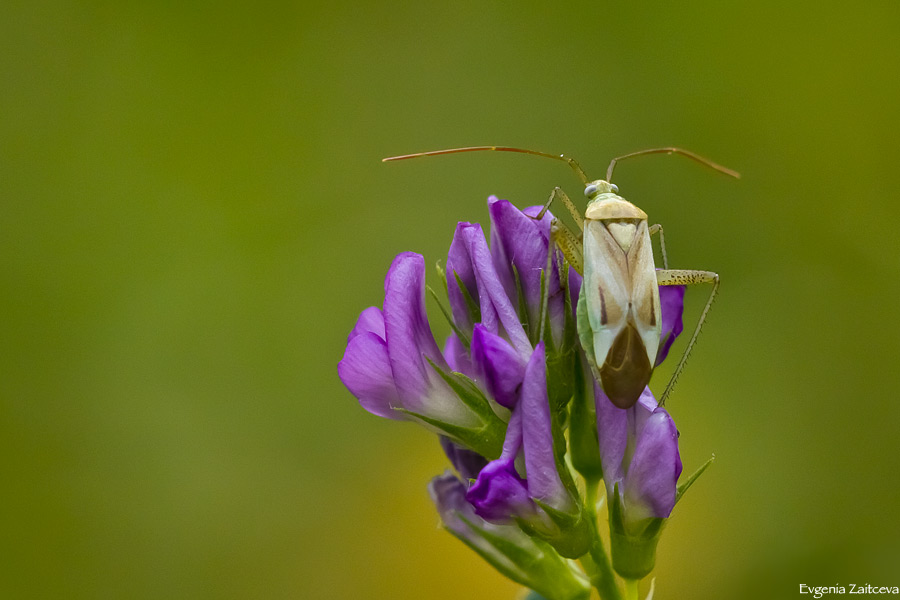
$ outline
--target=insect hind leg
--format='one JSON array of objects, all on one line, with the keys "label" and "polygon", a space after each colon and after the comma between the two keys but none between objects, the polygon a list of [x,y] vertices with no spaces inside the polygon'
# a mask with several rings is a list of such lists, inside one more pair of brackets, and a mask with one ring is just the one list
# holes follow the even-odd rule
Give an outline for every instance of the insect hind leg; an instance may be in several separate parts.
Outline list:
[{"label": "insect hind leg", "polygon": [[668,264],[667,253],[665,244],[663,227],[659,224],[654,224],[649,227],[649,234],[652,236],[658,233],[659,235],[660,252],[663,265],[663,269],[668,269]]},{"label": "insect hind leg", "polygon": [[692,335],[658,403],[662,406],[673,388],[678,377],[684,368],[691,350],[699,337],[700,331],[718,291],[719,283],[719,276],[715,272],[698,270],[664,269],[657,271],[657,280],[659,285],[693,285],[707,283],[712,283],[712,289]]}]

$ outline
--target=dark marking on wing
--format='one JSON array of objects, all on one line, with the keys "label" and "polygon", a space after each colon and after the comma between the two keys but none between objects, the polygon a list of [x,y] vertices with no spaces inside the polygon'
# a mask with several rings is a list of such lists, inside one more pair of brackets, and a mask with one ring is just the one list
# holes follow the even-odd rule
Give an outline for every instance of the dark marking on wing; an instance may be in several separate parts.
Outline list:
[{"label": "dark marking on wing", "polygon": [[600,324],[605,326],[608,322],[604,292],[601,284],[598,288],[600,303]]}]

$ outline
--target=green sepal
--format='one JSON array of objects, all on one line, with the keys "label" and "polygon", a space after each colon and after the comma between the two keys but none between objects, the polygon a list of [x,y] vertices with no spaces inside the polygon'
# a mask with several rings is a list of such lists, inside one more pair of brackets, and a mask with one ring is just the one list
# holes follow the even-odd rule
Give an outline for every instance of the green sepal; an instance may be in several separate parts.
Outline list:
[{"label": "green sepal", "polygon": [[574,347],[578,336],[577,331],[577,325],[573,310],[570,290],[569,287],[569,270],[570,266],[564,257],[558,264],[558,269],[561,289],[564,296],[565,323],[564,328],[564,345],[567,347]]},{"label": "green sepal", "polygon": [[528,307],[526,302],[526,298],[518,270],[515,264],[511,263],[511,267],[514,279],[518,301],[517,304],[517,314],[520,322],[526,331],[532,346],[535,346],[537,342],[537,330],[528,313]]},{"label": "green sepal", "polygon": [[440,261],[435,261],[435,269],[440,280],[443,284],[443,290],[445,295],[448,295],[448,291],[446,273],[445,269],[441,265]]},{"label": "green sepal", "polygon": [[500,456],[508,425],[494,411],[489,401],[473,381],[462,373],[446,371],[426,356],[426,360],[478,419],[482,425],[475,427],[467,427],[454,424],[401,408],[394,409],[419,419],[445,433],[455,441],[477,452],[488,459],[495,459]]},{"label": "green sepal", "polygon": [[531,549],[520,546],[513,541],[479,526],[473,523],[460,513],[456,514],[464,522],[471,532],[497,551],[496,554],[447,528],[453,534],[508,578],[537,592],[551,598],[561,600],[587,600],[590,595],[590,586],[550,545],[538,539],[531,538],[528,543],[534,545]]},{"label": "green sepal", "polygon": [[485,422],[492,420],[502,421],[494,412],[489,401],[473,380],[461,373],[453,371],[448,372],[432,361],[429,357],[425,356],[428,363],[441,377],[463,402],[469,408]]},{"label": "green sepal", "polygon": [[477,323],[481,322],[481,316],[480,305],[474,300],[465,284],[459,275],[454,270],[453,274],[457,284],[463,296],[469,313],[471,323]]},{"label": "green sepal", "polygon": [[486,423],[479,427],[465,427],[445,422],[407,409],[394,407],[394,410],[417,419],[433,427],[449,437],[455,442],[472,450],[491,460],[499,458],[501,452],[506,430],[506,423],[499,419],[495,422]]},{"label": "green sepal", "polygon": [[[571,313],[571,302],[567,287],[568,281],[567,275],[568,269],[567,263],[558,264],[560,275],[560,292],[564,297],[564,307],[565,321],[560,343],[555,342],[549,310],[549,291],[546,275],[552,267],[553,252],[548,252],[547,268],[541,270],[541,301],[539,313],[540,327],[532,327],[531,331],[538,330],[537,337],[545,343],[545,349],[549,398],[552,413],[563,413],[574,393],[574,368],[579,359],[579,354],[575,341],[575,328]],[[536,345],[536,339],[531,342]]]},{"label": "green sepal", "polygon": [[[538,337],[541,339],[551,339],[547,348],[553,348],[550,324],[548,319],[549,309],[549,291],[547,285],[546,276],[547,270],[545,269],[540,272],[540,298],[541,298],[537,320],[538,324]],[[548,265],[549,263],[549,255],[548,257]]]},{"label": "green sepal", "polygon": [[652,517],[625,526],[618,485],[616,483],[613,496],[609,503],[610,542],[613,568],[622,578],[640,580],[649,574],[655,567],[656,549],[667,519]]},{"label": "green sepal", "polygon": [[435,291],[430,286],[426,285],[426,289],[430,294],[438,306],[449,325],[466,349],[468,352],[471,343],[469,338],[456,324],[451,315],[440,299]]},{"label": "green sepal", "polygon": [[559,532],[549,533],[542,528],[538,529],[534,525],[518,519],[519,525],[530,534],[544,540],[555,548],[561,556],[574,559],[582,556],[588,552],[594,543],[595,535],[590,519],[580,507],[574,514],[559,510],[537,499],[532,498],[533,502],[544,511],[557,528]]},{"label": "green sepal", "polygon": [[579,360],[574,367],[574,385],[575,391],[570,408],[569,431],[569,443],[572,466],[589,482],[602,480],[603,471],[599,448],[599,442],[597,428],[596,407],[594,401],[593,386],[589,377],[586,382],[583,363]]},{"label": "green sepal", "polygon": [[549,350],[545,352],[548,395],[551,412],[556,413],[564,413],[575,391],[575,376],[574,372],[575,366],[580,360],[573,347],[565,350],[553,351]]},{"label": "green sepal", "polygon": [[675,502],[677,503],[683,495],[699,477],[715,460],[715,456],[714,453],[711,457],[684,481],[677,486],[676,497]]},{"label": "green sepal", "polygon": [[[539,557],[511,540],[499,535],[493,533],[473,523],[461,513],[457,513],[458,517],[469,527],[472,532],[482,539],[487,542],[512,562],[521,567],[523,572],[528,573],[528,567],[537,562]],[[509,573],[503,573],[509,576]]]}]

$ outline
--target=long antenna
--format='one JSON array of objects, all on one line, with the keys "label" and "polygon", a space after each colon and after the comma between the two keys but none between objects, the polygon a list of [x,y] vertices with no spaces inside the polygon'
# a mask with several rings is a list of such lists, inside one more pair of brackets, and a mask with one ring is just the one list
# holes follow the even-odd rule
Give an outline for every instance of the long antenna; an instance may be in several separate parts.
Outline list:
[{"label": "long antenna", "polygon": [[608,167],[606,177],[606,182],[611,182],[611,178],[617,161],[638,156],[649,154],[679,154],[696,161],[717,171],[735,178],[740,178],[740,174],[736,171],[729,169],[690,151],[675,147],[648,149],[634,152],[621,156],[612,159]]},{"label": "long antenna", "polygon": [[385,162],[415,158],[426,156],[433,156],[465,152],[484,151],[494,151],[515,152],[540,156],[563,161],[567,163],[575,172],[586,186],[590,181],[583,170],[575,159],[566,156],[562,154],[557,155],[520,148],[500,146],[476,146],[474,147],[466,147],[424,152],[385,158],[381,160]]}]

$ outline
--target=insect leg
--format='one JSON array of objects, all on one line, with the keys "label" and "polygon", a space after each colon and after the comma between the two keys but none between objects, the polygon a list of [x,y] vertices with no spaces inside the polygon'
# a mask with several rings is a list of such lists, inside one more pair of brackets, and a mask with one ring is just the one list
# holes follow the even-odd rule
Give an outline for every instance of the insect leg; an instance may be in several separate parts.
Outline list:
[{"label": "insect leg", "polygon": [[561,188],[557,187],[551,192],[548,200],[538,215],[534,219],[541,220],[555,199],[559,199],[565,206],[574,220],[579,230],[583,231],[584,225],[584,220],[582,215],[577,209],[573,202],[569,198]]},{"label": "insect leg", "polygon": [[719,282],[719,276],[715,273],[710,271],[694,270],[666,269],[657,271],[658,285],[692,285],[704,283],[712,283],[712,288],[708,300],[700,316],[694,331],[681,358],[660,399],[659,404],[663,405],[684,367],[690,352],[696,341],[718,290]]},{"label": "insect leg", "polygon": [[582,276],[584,271],[583,244],[579,236],[565,223],[557,219],[553,219],[551,223],[550,234],[551,243],[557,246],[560,250],[568,263]]},{"label": "insect leg", "polygon": [[668,269],[668,265],[666,248],[664,238],[664,234],[663,227],[659,224],[654,224],[649,227],[649,234],[652,236],[658,232],[659,234],[661,256],[663,264],[663,269]]}]

